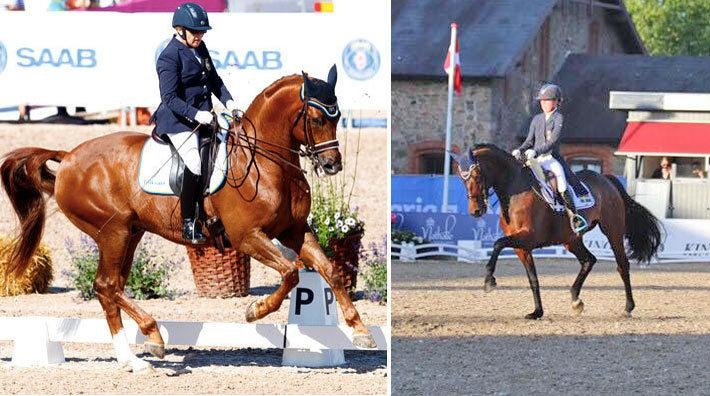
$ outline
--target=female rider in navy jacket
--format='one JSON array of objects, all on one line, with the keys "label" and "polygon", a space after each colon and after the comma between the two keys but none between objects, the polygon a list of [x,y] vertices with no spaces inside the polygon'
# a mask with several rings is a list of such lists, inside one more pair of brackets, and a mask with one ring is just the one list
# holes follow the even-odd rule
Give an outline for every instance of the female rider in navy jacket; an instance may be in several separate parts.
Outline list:
[{"label": "female rider in navy jacket", "polygon": [[161,103],[153,116],[156,123],[156,132],[161,136],[166,134],[177,150],[186,166],[184,171],[181,195],[181,210],[183,222],[183,238],[192,243],[201,243],[205,241],[205,237],[196,225],[196,208],[198,200],[203,192],[199,191],[198,180],[201,173],[201,162],[198,147],[198,125],[210,125],[213,119],[211,97],[213,93],[230,112],[236,109],[236,105],[231,95],[216,71],[206,46],[202,39],[206,31],[211,29],[206,11],[200,5],[193,3],[185,3],[178,7],[173,16],[172,25],[177,33],[158,57],[156,68],[158,72]]}]

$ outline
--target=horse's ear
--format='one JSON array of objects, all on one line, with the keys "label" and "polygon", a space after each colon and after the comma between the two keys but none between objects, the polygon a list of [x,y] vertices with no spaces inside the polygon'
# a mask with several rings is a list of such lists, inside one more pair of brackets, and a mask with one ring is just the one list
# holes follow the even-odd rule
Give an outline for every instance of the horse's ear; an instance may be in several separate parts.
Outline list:
[{"label": "horse's ear", "polygon": [[469,149],[467,150],[468,158],[471,162],[471,163],[475,163],[476,161],[473,154],[473,149]]},{"label": "horse's ear", "polygon": [[309,83],[310,85],[310,80],[308,77],[307,72],[306,74],[303,70],[302,73],[303,78],[304,94],[303,92],[305,98],[306,98],[310,97],[309,92],[310,94]]},{"label": "horse's ear", "polygon": [[449,154],[452,160],[457,164],[461,162],[461,156],[458,155],[452,151],[450,151]]},{"label": "horse's ear", "polygon": [[327,81],[330,86],[334,89],[336,85],[337,81],[337,68],[335,64],[333,64],[329,71]]}]

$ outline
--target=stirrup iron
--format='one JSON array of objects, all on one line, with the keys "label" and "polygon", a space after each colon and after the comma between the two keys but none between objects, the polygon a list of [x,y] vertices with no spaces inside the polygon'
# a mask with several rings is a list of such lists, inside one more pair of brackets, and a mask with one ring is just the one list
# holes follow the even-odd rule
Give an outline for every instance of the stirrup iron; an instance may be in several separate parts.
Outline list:
[{"label": "stirrup iron", "polygon": [[[570,218],[570,225],[574,232],[578,234],[579,233],[588,227],[588,223],[584,217],[576,213],[574,213]],[[576,223],[580,224],[576,227],[575,228],[575,223]]]},{"label": "stirrup iron", "polygon": [[200,229],[197,224],[197,220],[191,219],[183,219],[183,239],[188,242],[192,244],[201,244],[206,242],[206,237],[202,233]]}]

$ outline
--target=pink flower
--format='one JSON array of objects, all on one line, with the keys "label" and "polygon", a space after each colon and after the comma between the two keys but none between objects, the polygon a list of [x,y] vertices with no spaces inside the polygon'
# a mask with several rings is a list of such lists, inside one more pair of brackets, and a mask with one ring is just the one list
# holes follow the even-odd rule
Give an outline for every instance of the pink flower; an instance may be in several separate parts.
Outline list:
[{"label": "pink flower", "polygon": [[397,219],[397,217],[396,213],[392,212],[391,213],[391,223],[395,223]]}]

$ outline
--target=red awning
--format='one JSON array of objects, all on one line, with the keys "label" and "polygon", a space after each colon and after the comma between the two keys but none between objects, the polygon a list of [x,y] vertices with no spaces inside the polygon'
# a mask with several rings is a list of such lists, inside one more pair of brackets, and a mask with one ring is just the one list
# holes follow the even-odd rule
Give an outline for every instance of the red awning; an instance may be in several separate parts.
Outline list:
[{"label": "red awning", "polygon": [[619,146],[617,153],[622,154],[657,155],[690,155],[695,154],[706,155],[710,154],[710,124],[694,123],[650,122],[628,122]]}]

